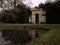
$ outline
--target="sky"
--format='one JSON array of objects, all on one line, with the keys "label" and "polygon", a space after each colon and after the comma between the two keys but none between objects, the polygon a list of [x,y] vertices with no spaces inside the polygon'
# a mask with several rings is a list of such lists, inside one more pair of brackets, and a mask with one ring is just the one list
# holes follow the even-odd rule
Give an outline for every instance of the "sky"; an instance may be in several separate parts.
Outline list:
[{"label": "sky", "polygon": [[41,3],[45,3],[47,1],[45,0],[28,0],[23,3],[27,4],[29,6],[33,7],[37,6]]},{"label": "sky", "polygon": [[[22,0],[23,2],[24,3],[32,8],[36,6],[39,6],[40,3],[51,2],[52,1],[56,1],[54,0]],[[2,10],[1,7],[0,10]],[[7,3],[6,1],[5,3]]]},{"label": "sky", "polygon": [[37,6],[41,3],[44,3],[45,5],[45,2],[56,1],[54,0],[28,0],[23,2],[29,6],[33,7]]},{"label": "sky", "polygon": [[37,6],[41,3],[45,3],[47,1],[45,0],[32,0],[32,6],[31,4],[32,7]]}]

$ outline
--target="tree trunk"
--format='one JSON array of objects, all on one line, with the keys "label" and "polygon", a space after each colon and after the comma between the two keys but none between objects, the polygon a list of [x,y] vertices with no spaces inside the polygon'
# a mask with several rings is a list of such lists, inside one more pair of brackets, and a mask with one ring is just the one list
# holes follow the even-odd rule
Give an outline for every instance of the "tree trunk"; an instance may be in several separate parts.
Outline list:
[{"label": "tree trunk", "polygon": [[16,0],[14,0],[14,11],[16,7]]}]

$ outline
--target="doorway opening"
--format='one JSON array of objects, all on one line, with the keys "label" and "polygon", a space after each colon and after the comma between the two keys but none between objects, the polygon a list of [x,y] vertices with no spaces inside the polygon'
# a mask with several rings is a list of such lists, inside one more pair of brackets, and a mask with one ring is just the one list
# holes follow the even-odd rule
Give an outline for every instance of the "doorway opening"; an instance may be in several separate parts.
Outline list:
[{"label": "doorway opening", "polygon": [[36,13],[35,16],[35,22],[38,23],[39,23],[39,14]]}]

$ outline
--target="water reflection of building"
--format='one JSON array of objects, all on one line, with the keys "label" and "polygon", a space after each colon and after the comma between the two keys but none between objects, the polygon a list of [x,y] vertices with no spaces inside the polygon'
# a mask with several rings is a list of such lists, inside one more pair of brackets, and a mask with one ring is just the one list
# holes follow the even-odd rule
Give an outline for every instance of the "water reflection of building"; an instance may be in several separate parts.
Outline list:
[{"label": "water reflection of building", "polygon": [[45,10],[44,10],[41,8],[35,8],[37,7],[31,9],[32,13],[33,14],[29,16],[29,23],[35,23],[33,24],[38,23],[42,24],[40,23],[46,23],[46,15],[44,14],[46,14]]}]

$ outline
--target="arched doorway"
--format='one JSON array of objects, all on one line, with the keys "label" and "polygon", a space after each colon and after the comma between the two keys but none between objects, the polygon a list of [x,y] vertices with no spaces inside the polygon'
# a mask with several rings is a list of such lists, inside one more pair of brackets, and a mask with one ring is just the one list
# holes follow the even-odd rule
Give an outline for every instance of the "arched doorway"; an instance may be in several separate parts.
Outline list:
[{"label": "arched doorway", "polygon": [[39,23],[39,14],[36,13],[35,16],[35,22],[38,23]]}]

